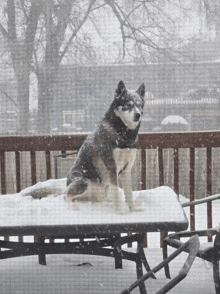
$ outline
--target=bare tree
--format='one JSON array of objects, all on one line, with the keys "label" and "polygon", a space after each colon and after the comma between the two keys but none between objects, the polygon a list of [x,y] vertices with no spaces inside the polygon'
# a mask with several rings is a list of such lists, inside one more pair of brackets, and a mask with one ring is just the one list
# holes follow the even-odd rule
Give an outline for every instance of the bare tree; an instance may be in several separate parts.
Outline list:
[{"label": "bare tree", "polygon": [[[60,64],[67,52],[77,34],[87,19],[92,10],[95,0],[89,1],[82,8],[80,4],[70,0],[63,1],[65,0],[55,1],[49,0],[43,3],[42,12],[42,17],[43,19],[41,23],[42,27],[38,26],[41,33],[45,28],[45,33],[43,33],[38,40],[41,44],[41,50],[38,51],[38,56],[35,53],[35,72],[37,76],[39,89],[38,106],[38,129],[46,133],[50,133],[50,128],[53,100],[53,86],[56,81]],[[82,15],[76,15],[77,11],[80,7]],[[42,55],[42,47],[44,47],[43,57],[43,62],[41,62],[42,58],[38,58]],[[74,7],[77,4],[78,7]]]},{"label": "bare tree", "polygon": [[[120,27],[122,48],[122,58],[129,54],[134,57],[138,55],[144,59],[148,54],[150,49],[155,49],[161,52],[168,53],[174,45],[175,17],[174,18],[166,5],[173,5],[171,0],[145,0],[141,1],[107,0],[6,0],[6,7],[5,11],[6,19],[6,23],[0,22],[0,31],[7,41],[17,82],[17,102],[19,109],[19,120],[20,132],[24,133],[28,133],[29,93],[29,77],[31,72],[36,74],[38,82],[38,128],[39,132],[48,133],[50,132],[53,101],[53,86],[57,79],[60,65],[63,59],[67,57],[73,47],[80,44],[82,48],[87,46],[90,53],[92,48],[88,44],[92,37],[86,41],[86,35],[83,29],[89,21],[94,30],[98,31],[101,24],[100,17],[102,10],[107,9],[114,16]],[[182,9],[181,4],[175,6],[175,9]]]}]

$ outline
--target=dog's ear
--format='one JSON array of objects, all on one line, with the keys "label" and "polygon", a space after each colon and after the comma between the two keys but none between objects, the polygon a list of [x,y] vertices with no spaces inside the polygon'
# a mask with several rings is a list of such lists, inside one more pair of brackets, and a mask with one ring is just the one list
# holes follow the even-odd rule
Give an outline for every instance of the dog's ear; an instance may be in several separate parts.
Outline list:
[{"label": "dog's ear", "polygon": [[121,80],[119,83],[115,92],[115,98],[119,98],[120,96],[126,92],[126,88],[124,82]]},{"label": "dog's ear", "polygon": [[145,85],[143,82],[140,87],[137,89],[137,93],[141,96],[142,99],[144,99],[145,93]]}]

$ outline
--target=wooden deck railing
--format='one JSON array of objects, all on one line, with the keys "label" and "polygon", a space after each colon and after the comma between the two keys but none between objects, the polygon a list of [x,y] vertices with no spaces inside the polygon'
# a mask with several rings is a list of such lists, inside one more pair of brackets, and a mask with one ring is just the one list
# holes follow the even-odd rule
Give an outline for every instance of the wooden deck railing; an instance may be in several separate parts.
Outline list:
[{"label": "wooden deck railing", "polygon": [[[173,187],[176,193],[179,194],[180,182],[179,176],[180,172],[180,150],[185,149],[189,150],[189,170],[187,171],[189,175],[189,197],[192,202],[195,198],[195,176],[196,148],[206,149],[206,153],[204,165],[206,166],[206,188],[205,195],[208,196],[212,194],[213,176],[213,172],[218,172],[213,169],[213,148],[220,148],[220,132],[216,132],[164,133],[143,133],[139,134],[138,147],[141,153],[141,189],[152,188],[147,185],[147,176],[149,175],[147,159],[146,155],[148,150],[156,150],[157,155],[158,173],[158,185],[168,184],[165,181],[165,166],[166,154],[165,150],[172,149],[173,170],[170,174],[173,178]],[[60,151],[64,153],[67,151],[78,150],[86,138],[86,134],[76,134],[72,135],[40,136],[12,136],[0,137],[0,154],[1,194],[7,194],[7,169],[6,154],[10,152],[14,153],[15,162],[14,173],[16,180],[16,190],[18,193],[21,189],[21,152],[29,152],[30,157],[31,184],[37,183],[37,174],[36,153],[40,151],[45,153],[46,176],[45,180],[52,177],[52,168],[51,153],[54,151]],[[212,205],[210,201],[207,206],[207,228],[212,227]],[[191,230],[195,230],[195,214],[194,207],[190,207],[190,226]]]}]

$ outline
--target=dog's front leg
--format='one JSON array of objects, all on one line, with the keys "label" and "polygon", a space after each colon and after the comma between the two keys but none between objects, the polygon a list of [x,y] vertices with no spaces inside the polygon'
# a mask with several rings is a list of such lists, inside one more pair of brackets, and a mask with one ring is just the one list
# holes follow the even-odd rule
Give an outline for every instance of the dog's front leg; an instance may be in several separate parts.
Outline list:
[{"label": "dog's front leg", "polygon": [[99,167],[102,172],[101,177],[107,188],[109,194],[108,197],[113,203],[117,214],[124,214],[128,212],[128,210],[126,206],[126,204],[120,194],[118,182],[118,174],[116,165],[116,161],[112,153],[106,148],[109,152],[103,152],[102,156],[102,160],[104,164],[102,167],[99,162]]},{"label": "dog's front leg", "polygon": [[133,199],[132,186],[131,171],[129,170],[125,170],[121,173],[120,178],[123,191],[124,189],[125,199],[129,207],[130,211],[143,211],[143,209],[136,207],[136,206]]},{"label": "dog's front leg", "polygon": [[133,199],[132,188],[131,179],[131,175],[130,171],[125,171],[127,170],[123,171],[120,177],[122,188],[124,191],[125,197],[125,201],[126,201],[128,205],[130,210],[134,210],[135,205]]},{"label": "dog's front leg", "polygon": [[110,171],[110,183],[111,183],[109,188],[110,194],[110,196],[113,201],[116,213],[119,214],[125,214],[126,212],[126,207],[124,202],[123,201],[121,196],[120,195],[118,184],[118,179],[116,171],[116,169]]}]

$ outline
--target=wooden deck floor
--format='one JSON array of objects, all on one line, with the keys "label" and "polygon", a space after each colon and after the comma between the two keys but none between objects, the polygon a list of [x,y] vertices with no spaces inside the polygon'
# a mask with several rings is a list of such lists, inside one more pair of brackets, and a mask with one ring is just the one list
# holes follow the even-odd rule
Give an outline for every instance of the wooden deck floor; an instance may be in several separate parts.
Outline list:
[{"label": "wooden deck floor", "polygon": [[[18,294],[16,293],[37,294],[90,294],[94,293],[99,294],[111,294],[118,293],[127,286],[129,286],[135,279],[135,263],[123,260],[123,269],[114,270],[114,260],[110,258],[104,257],[83,255],[49,255],[47,258],[47,266],[40,266],[36,256],[24,257],[1,260],[0,275],[0,293],[7,294]],[[168,293],[189,294],[215,294],[211,265],[199,259],[196,259],[187,277],[179,284]],[[156,274],[157,280],[150,279],[146,283],[148,294],[155,293],[165,284],[170,280],[165,278],[163,270]],[[146,249],[146,253],[150,266],[153,267],[162,260],[162,256],[161,249]],[[183,264],[186,257],[184,253],[175,259],[171,264],[171,273],[173,277],[177,273]],[[135,289],[132,293],[139,293],[139,289]]]}]

